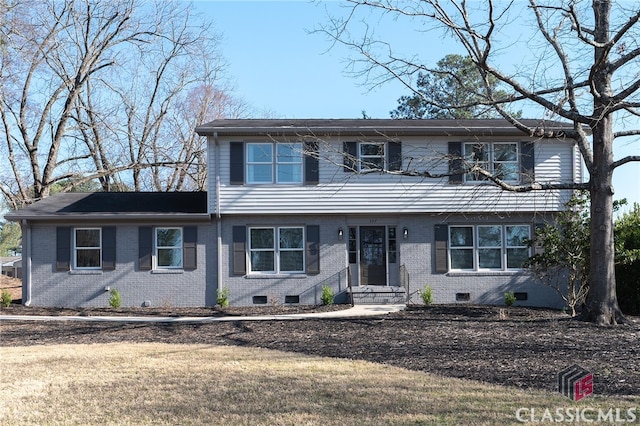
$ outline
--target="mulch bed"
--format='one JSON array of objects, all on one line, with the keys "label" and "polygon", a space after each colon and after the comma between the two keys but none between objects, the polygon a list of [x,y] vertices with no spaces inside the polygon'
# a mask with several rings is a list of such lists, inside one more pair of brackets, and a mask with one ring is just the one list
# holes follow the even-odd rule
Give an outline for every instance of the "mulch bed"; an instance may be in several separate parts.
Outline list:
[{"label": "mulch bed", "polygon": [[[405,311],[378,317],[289,321],[241,321],[202,323],[126,323],[1,321],[0,326],[0,346],[125,342],[193,343],[205,344],[251,346],[323,356],[364,360],[442,375],[522,388],[555,391],[557,372],[575,363],[594,373],[594,395],[638,395],[640,391],[640,318],[630,316],[631,324],[609,327],[601,327],[571,319],[559,311],[532,308],[464,305],[435,305],[430,307],[410,306]],[[249,308],[143,309],[144,314],[170,316],[209,316],[290,313],[344,308],[343,306],[286,308],[269,306],[257,309]],[[61,310],[11,306],[0,314],[140,315],[141,309],[121,309]]]}]

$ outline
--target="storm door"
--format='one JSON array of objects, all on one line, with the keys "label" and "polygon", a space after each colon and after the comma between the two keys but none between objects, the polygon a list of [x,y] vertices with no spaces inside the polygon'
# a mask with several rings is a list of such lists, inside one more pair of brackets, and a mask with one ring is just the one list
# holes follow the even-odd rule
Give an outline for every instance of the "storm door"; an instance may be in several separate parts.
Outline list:
[{"label": "storm door", "polygon": [[386,239],[384,226],[362,226],[360,229],[360,285],[387,285],[386,280],[387,273],[386,266]]}]

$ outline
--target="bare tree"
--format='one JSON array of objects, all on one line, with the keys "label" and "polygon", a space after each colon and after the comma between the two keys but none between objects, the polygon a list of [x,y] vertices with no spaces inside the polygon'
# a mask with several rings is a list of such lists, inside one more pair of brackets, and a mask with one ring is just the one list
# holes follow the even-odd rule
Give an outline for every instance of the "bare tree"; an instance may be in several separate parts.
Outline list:
[{"label": "bare tree", "polygon": [[[183,2],[127,0],[49,0],[19,3],[5,14],[4,48],[0,53],[0,159],[0,191],[12,209],[47,196],[56,182],[72,178],[74,185],[97,179],[103,190],[130,188],[137,190],[173,190],[201,188],[198,184],[182,179],[169,182],[172,171],[189,169],[189,161],[203,161],[203,157],[183,152],[184,146],[194,144],[193,123],[190,119],[176,122],[185,93],[203,84],[214,85],[222,90],[224,63],[217,48],[219,35],[212,31],[211,25],[192,15],[192,5]],[[189,131],[174,132],[179,126],[189,126]]]},{"label": "bare tree", "polygon": [[[640,161],[640,156],[630,156],[615,161],[613,155],[614,141],[619,138],[640,136],[640,129],[626,129],[614,133],[614,120],[626,125],[637,120],[640,104],[638,66],[640,59],[639,30],[640,6],[634,2],[615,3],[608,0],[581,1],[571,0],[541,2],[530,0],[526,6],[519,2],[446,0],[402,1],[350,0],[346,18],[330,18],[329,24],[320,29],[336,42],[347,45],[359,54],[353,65],[360,75],[374,85],[396,78],[418,95],[413,79],[417,73],[433,71],[417,59],[417,53],[408,57],[397,55],[390,44],[377,39],[366,25],[362,37],[355,40],[352,35],[360,23],[358,12],[374,10],[393,17],[401,25],[403,19],[421,23],[427,29],[441,28],[464,49],[484,79],[483,96],[477,103],[491,106],[505,119],[525,134],[543,139],[568,137],[575,139],[589,174],[589,182],[584,184],[564,184],[562,188],[589,189],[591,201],[590,224],[591,254],[590,290],[584,315],[584,319],[601,324],[613,324],[624,321],[616,296],[614,263],[613,216],[613,193],[612,177],[615,169],[630,162]],[[545,118],[563,119],[573,124],[573,131],[556,132],[541,126],[533,128],[525,125],[523,121],[508,112],[518,110],[533,111]],[[521,186],[509,185],[484,170],[476,170],[507,191],[546,190],[548,186],[535,181]],[[513,37],[513,24],[521,28],[529,24],[534,29],[523,41]],[[510,58],[520,57],[521,61],[515,68],[504,64],[506,54]],[[502,95],[490,84],[494,79],[499,82],[497,87],[507,95]]]}]

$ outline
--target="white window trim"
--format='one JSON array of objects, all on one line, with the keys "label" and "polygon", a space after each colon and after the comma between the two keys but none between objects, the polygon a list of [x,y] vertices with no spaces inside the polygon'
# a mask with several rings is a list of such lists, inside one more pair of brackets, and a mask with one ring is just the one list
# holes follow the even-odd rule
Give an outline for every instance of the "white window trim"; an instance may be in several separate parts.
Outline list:
[{"label": "white window trim", "polygon": [[[489,167],[487,171],[494,175],[496,160],[494,159],[495,145],[515,145],[516,149],[516,168],[519,172],[521,168],[521,160],[520,143],[516,142],[505,141],[503,142],[467,142],[463,143],[463,157],[466,157],[466,146],[475,146],[482,145],[487,146],[489,157],[486,161]],[[468,177],[469,173],[464,173],[463,178],[465,183],[475,184],[487,182],[487,179],[469,179]],[[520,179],[518,178],[513,180],[505,180],[506,183],[519,183]],[[498,161],[498,163],[513,163],[513,161]]]},{"label": "white window trim", "polygon": [[[303,146],[302,142],[292,142],[288,143],[280,142],[261,142],[255,141],[246,143],[247,147],[244,161],[246,180],[247,184],[254,185],[271,185],[275,184],[280,185],[299,185],[303,183],[304,179],[304,173]],[[249,161],[248,147],[252,145],[271,145],[271,162],[263,162]],[[299,180],[295,181],[279,181],[278,174],[278,169],[280,165],[297,165],[300,169]],[[252,181],[250,178],[251,174],[249,172],[251,165],[269,165],[271,169],[271,178],[269,182],[261,181]],[[294,149],[294,152],[299,152],[299,156],[295,156],[299,161],[290,161],[286,162],[278,161],[278,144],[299,145],[299,149]]]},{"label": "white window trim", "polygon": [[[300,275],[305,273],[306,269],[306,261],[305,250],[306,235],[304,226],[252,226],[247,229],[248,236],[247,234],[248,274],[251,275]],[[251,258],[251,253],[254,252],[263,251],[274,252],[274,266],[275,270],[267,271],[256,271],[252,269]],[[271,229],[274,234],[274,246],[271,248],[265,248],[253,249],[251,245],[251,229]],[[280,229],[302,229],[302,239],[303,243],[301,248],[280,248],[279,239],[280,241]],[[280,262],[280,252],[291,251],[302,252],[302,269],[295,271],[281,271]]]},{"label": "white window trim", "polygon": [[[171,227],[159,226],[153,228],[154,241],[153,262],[153,269],[158,270],[182,270],[184,263],[184,231],[183,227]],[[158,253],[159,249],[179,249],[182,255],[181,260],[179,266],[162,266],[158,264]],[[180,239],[181,241],[180,246],[158,246],[158,230],[163,229],[170,230],[175,229],[180,230],[181,237]]]},{"label": "white window trim", "polygon": [[[83,227],[81,228],[73,228],[73,269],[76,270],[102,270],[102,228],[98,227]],[[77,253],[79,249],[84,250],[99,250],[99,257],[100,261],[99,266],[89,267],[82,267],[77,265]],[[95,230],[99,231],[99,246],[95,247],[77,247],[77,231],[91,231]]]},{"label": "white window trim", "polygon": [[[376,171],[374,170],[387,171],[387,146],[386,142],[372,141],[360,141],[357,146],[358,152],[358,171]],[[382,154],[374,155],[363,155],[361,149],[362,145],[377,145],[382,146]],[[382,169],[375,168],[363,167],[363,163],[364,164],[368,163],[367,159],[377,159],[382,158]]]},{"label": "white window trim", "polygon": [[[529,231],[529,238],[531,238],[531,225],[520,223],[498,224],[488,224],[466,225],[450,225],[448,233],[448,248],[447,252],[449,268],[449,272],[458,273],[470,273],[485,272],[489,273],[496,272],[516,272],[525,270],[525,268],[508,268],[508,249],[515,248],[524,248],[525,246],[507,246],[506,227],[521,226],[526,227]],[[501,226],[501,268],[479,268],[479,249],[484,248],[492,248],[490,247],[479,247],[479,241],[478,228],[483,227],[489,227],[493,226]],[[473,249],[473,268],[469,269],[453,268],[451,260],[451,251],[458,249]],[[451,240],[451,228],[469,228],[470,226],[473,231],[473,246],[468,246],[452,247]],[[529,251],[529,255],[531,255],[531,248],[527,247]]]}]

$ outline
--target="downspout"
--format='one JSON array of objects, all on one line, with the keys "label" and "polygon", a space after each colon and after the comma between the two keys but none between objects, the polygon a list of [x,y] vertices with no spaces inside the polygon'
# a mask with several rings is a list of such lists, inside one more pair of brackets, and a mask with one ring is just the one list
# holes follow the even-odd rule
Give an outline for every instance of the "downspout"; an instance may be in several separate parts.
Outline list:
[{"label": "downspout", "polygon": [[32,287],[31,254],[32,250],[31,245],[31,228],[26,220],[22,220],[21,224],[22,236],[22,287],[22,297],[24,306],[30,306],[31,304]]},{"label": "downspout", "polygon": [[222,272],[222,230],[220,206],[220,157],[219,153],[220,149],[219,145],[218,132],[213,132],[214,148],[214,164],[215,186],[214,205],[216,218],[217,242],[217,290],[219,291],[223,289],[222,275],[221,270]]}]

